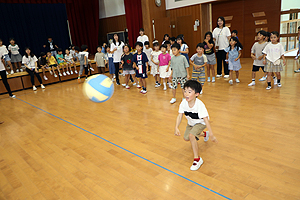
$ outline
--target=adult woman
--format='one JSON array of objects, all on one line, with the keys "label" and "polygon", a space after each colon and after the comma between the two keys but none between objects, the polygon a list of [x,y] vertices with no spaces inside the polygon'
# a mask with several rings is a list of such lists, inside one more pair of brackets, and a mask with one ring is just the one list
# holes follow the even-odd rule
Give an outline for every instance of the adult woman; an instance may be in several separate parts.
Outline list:
[{"label": "adult woman", "polygon": [[120,85],[119,78],[119,68],[122,52],[123,54],[123,48],[124,44],[123,42],[119,40],[119,37],[117,33],[115,33],[114,36],[113,42],[110,47],[110,51],[113,55],[113,61],[115,68],[116,85]]},{"label": "adult woman", "polygon": [[226,52],[223,50],[229,46],[229,41],[231,34],[231,33],[229,28],[225,26],[225,21],[224,17],[219,17],[218,19],[216,28],[213,31],[213,39],[215,42],[216,53],[217,61],[217,73],[216,77],[222,77],[222,62],[223,60],[224,72],[224,78],[229,78],[228,64],[226,62]]}]

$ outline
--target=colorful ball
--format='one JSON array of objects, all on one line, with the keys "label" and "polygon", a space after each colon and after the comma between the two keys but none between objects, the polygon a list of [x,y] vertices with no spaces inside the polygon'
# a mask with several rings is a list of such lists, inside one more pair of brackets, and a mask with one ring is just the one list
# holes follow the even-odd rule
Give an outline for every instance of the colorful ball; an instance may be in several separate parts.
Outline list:
[{"label": "colorful ball", "polygon": [[114,89],[114,85],[111,79],[108,77],[104,75],[100,74],[91,76],[84,82],[83,87],[83,93],[92,101],[98,103],[104,102],[111,98],[112,94],[113,96]]}]

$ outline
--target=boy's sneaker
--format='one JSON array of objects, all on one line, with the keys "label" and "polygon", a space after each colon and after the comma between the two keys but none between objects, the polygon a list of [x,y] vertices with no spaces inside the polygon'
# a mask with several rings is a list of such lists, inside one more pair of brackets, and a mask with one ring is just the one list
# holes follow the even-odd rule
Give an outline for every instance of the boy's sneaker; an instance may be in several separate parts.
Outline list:
[{"label": "boy's sneaker", "polygon": [[69,75],[70,75],[69,71],[67,71],[66,74]]},{"label": "boy's sneaker", "polygon": [[61,72],[60,74],[59,72],[59,76],[62,76]]},{"label": "boy's sneaker", "polygon": [[135,87],[140,88],[141,88],[141,86],[139,84]]},{"label": "boy's sneaker", "polygon": [[127,84],[123,84],[121,85],[125,87],[126,85]]},{"label": "boy's sneaker", "polygon": [[12,69],[10,73],[12,76],[14,73],[14,71]]},{"label": "boy's sneaker", "polygon": [[42,83],[41,85],[41,88],[44,89],[45,89],[45,87]]},{"label": "boy's sneaker", "polygon": [[266,90],[270,90],[271,88],[271,86],[267,86]]},{"label": "boy's sneaker", "polygon": [[278,83],[277,87],[282,87],[281,83]]},{"label": "boy's sneaker", "polygon": [[207,142],[209,139],[209,131],[203,131],[204,135],[204,142]]},{"label": "boy's sneaker", "polygon": [[63,72],[63,75],[66,76],[66,74],[67,73]]},{"label": "boy's sneaker", "polygon": [[17,69],[16,72],[17,74],[19,71],[19,69]]},{"label": "boy's sneaker", "polygon": [[57,76],[54,72],[54,77],[58,77]]},{"label": "boy's sneaker", "polygon": [[229,80],[229,84],[233,85],[231,84],[233,84],[233,80]]},{"label": "boy's sneaker", "polygon": [[75,72],[76,75],[78,73],[76,69]]},{"label": "boy's sneaker", "polygon": [[10,75],[9,74],[6,70],[6,75]]},{"label": "boy's sneaker", "polygon": [[212,77],[212,83],[216,82],[215,81],[215,77]]},{"label": "boy's sneaker", "polygon": [[176,98],[172,98],[170,102],[172,104],[176,102]]},{"label": "boy's sneaker", "polygon": [[139,92],[142,93],[143,93],[144,90],[143,89]]},{"label": "boy's sneaker", "polygon": [[50,74],[53,75],[53,73],[54,72],[50,71]]},{"label": "boy's sneaker", "polygon": [[264,76],[260,79],[258,80],[260,81],[264,81],[268,78],[265,76]]},{"label": "boy's sneaker", "polygon": [[236,79],[236,83],[240,83],[240,80],[238,79]]},{"label": "boy's sneaker", "polygon": [[194,160],[194,161],[191,167],[190,166],[190,170],[194,171],[198,170],[203,163],[203,160],[200,156],[200,160],[198,162]]},{"label": "boy's sneaker", "polygon": [[130,89],[130,86],[126,85],[125,89],[126,87],[126,89]]},{"label": "boy's sneaker", "polygon": [[23,72],[23,69],[21,67],[20,72]]},{"label": "boy's sneaker", "polygon": [[91,66],[90,69],[91,71],[95,71],[94,70]]},{"label": "boy's sneaker", "polygon": [[210,77],[208,77],[207,80],[207,82],[210,82]]},{"label": "boy's sneaker", "polygon": [[277,78],[275,77],[273,77],[274,85],[277,85]]},{"label": "boy's sneaker", "polygon": [[12,95],[12,96],[9,97],[11,98],[16,98],[16,95]]},{"label": "boy's sneaker", "polygon": [[173,84],[169,83],[169,88],[172,89],[173,89],[172,85]]},{"label": "boy's sneaker", "polygon": [[203,94],[203,88],[200,93],[200,95]]},{"label": "boy's sneaker", "polygon": [[222,73],[221,75],[217,74],[216,77],[218,78],[222,77]]},{"label": "boy's sneaker", "polygon": [[224,75],[224,78],[229,78],[229,75]]},{"label": "boy's sneaker", "polygon": [[73,75],[73,71],[71,70],[70,74]]},{"label": "boy's sneaker", "polygon": [[116,82],[116,85],[120,85],[120,83],[118,82]]},{"label": "boy's sneaker", "polygon": [[137,83],[133,83],[133,86],[137,85]]},{"label": "boy's sneaker", "polygon": [[254,86],[255,85],[255,81],[252,81],[252,82],[247,85],[249,86]]},{"label": "boy's sneaker", "polygon": [[36,86],[33,86],[33,91],[36,91],[37,90]]},{"label": "boy's sneaker", "polygon": [[43,79],[47,81],[48,79],[46,76],[42,77],[45,78]]},{"label": "boy's sneaker", "polygon": [[167,90],[167,87],[164,87],[163,89],[164,91]]},{"label": "boy's sneaker", "polygon": [[147,90],[143,90],[142,93],[142,94],[146,94],[147,92]]},{"label": "boy's sneaker", "polygon": [[294,71],[296,73],[300,73],[300,67],[299,69]]}]

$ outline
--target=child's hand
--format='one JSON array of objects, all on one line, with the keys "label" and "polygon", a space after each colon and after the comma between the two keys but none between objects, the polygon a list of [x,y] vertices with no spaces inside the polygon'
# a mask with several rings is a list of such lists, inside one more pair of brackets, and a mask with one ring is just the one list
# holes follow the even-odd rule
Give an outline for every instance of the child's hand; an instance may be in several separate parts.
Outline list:
[{"label": "child's hand", "polygon": [[170,75],[169,80],[172,81],[172,76],[171,77]]},{"label": "child's hand", "polygon": [[228,63],[229,63],[228,59],[226,59],[225,62]]},{"label": "child's hand", "polygon": [[177,128],[175,128],[175,132],[174,135],[176,136],[180,136],[180,130]]},{"label": "child's hand", "polygon": [[259,57],[258,56],[258,60],[262,60],[264,56],[263,55]]},{"label": "child's hand", "polygon": [[187,80],[191,79],[190,78],[190,75],[188,73],[187,75]]},{"label": "child's hand", "polygon": [[286,66],[286,60],[283,60],[283,65]]},{"label": "child's hand", "polygon": [[38,71],[39,70],[35,69],[35,72],[38,73]]},{"label": "child's hand", "polygon": [[169,66],[166,70],[167,73],[169,70]]},{"label": "child's hand", "polygon": [[157,69],[157,72],[159,72],[159,66]]},{"label": "child's hand", "polygon": [[211,139],[213,142],[218,143],[218,141],[214,135],[212,135],[210,139]]},{"label": "child's hand", "polygon": [[233,61],[237,61],[239,59],[237,58]]},{"label": "child's hand", "polygon": [[265,61],[264,59],[263,64],[266,65],[266,60]]},{"label": "child's hand", "polygon": [[251,55],[251,58],[254,60],[256,60],[256,56],[255,55]]}]

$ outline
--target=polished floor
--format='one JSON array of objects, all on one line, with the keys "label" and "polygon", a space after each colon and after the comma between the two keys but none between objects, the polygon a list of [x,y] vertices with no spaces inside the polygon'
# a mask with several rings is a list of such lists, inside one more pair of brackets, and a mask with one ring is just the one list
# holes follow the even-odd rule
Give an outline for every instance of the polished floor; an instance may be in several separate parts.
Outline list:
[{"label": "polished floor", "polygon": [[[204,92],[199,98],[205,103],[210,116],[212,128],[220,143],[199,141],[199,150],[204,163],[198,171],[189,171],[194,157],[190,145],[181,138],[174,136],[174,126],[182,93],[178,90],[176,103],[172,105],[169,102],[172,96],[172,90],[164,91],[160,88],[155,88],[153,77],[148,78],[148,93],[144,96],[134,87],[128,90],[121,86],[115,86],[114,96],[107,102],[98,104],[85,99],[82,93],[82,85],[75,80],[46,86],[43,92],[39,87],[36,93],[31,90],[15,92],[17,99],[10,99],[7,94],[0,95],[0,121],[5,121],[0,127],[0,200],[13,199],[77,199],[178,199],[182,200],[195,199],[282,199],[287,200],[300,199],[300,75],[293,72],[297,67],[296,61],[290,59],[282,74],[282,88],[274,87],[267,92],[265,82],[259,82],[262,72],[257,73],[256,86],[247,87],[251,80],[252,59],[242,59],[241,63],[243,67],[240,71],[240,83],[230,86],[225,78],[218,78],[216,83],[205,83]],[[186,119],[180,125],[181,133],[185,131]]]}]

